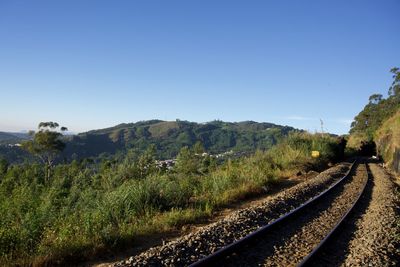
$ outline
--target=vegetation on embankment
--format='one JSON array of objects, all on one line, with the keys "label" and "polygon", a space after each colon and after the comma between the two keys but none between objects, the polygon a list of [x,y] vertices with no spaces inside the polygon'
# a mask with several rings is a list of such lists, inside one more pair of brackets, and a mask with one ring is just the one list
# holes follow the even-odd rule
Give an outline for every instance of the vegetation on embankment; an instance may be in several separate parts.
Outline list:
[{"label": "vegetation on embankment", "polygon": [[399,134],[400,130],[399,124],[400,112],[400,72],[398,68],[394,68],[390,71],[393,73],[393,82],[388,92],[388,97],[386,98],[379,94],[370,95],[369,102],[359,114],[354,119],[354,121],[351,126],[350,135],[348,142],[348,148],[362,153],[363,154],[369,155],[377,153],[388,163],[393,167],[393,159],[395,155],[395,150],[400,148]]},{"label": "vegetation on embankment", "polygon": [[396,114],[384,122],[382,126],[376,131],[374,138],[377,148],[378,154],[382,156],[383,160],[393,169],[398,172],[400,172],[400,113],[400,109]]},{"label": "vegetation on embankment", "polygon": [[[43,165],[31,164],[7,166],[3,161],[0,171],[0,257],[0,265],[56,264],[80,260],[125,246],[134,244],[138,237],[165,232],[182,225],[210,216],[215,209],[233,201],[263,192],[264,188],[300,171],[322,166],[343,153],[343,141],[326,135],[299,133],[292,133],[269,151],[257,151],[254,155],[234,160],[228,160],[217,167],[212,158],[198,155],[199,145],[191,149],[185,148],[181,150],[176,167],[172,170],[159,169],[155,167],[154,147],[150,147],[144,154],[128,153],[122,161],[107,160],[97,164],[85,161],[56,165],[51,173],[50,179],[46,179],[46,170]],[[311,150],[319,150],[322,156],[317,159],[311,157]]]}]

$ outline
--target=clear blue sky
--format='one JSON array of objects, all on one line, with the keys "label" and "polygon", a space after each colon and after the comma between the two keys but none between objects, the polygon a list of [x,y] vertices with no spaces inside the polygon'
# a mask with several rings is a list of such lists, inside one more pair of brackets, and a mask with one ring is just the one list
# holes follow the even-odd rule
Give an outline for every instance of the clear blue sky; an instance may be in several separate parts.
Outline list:
[{"label": "clear blue sky", "polygon": [[2,0],[0,4],[0,131],[14,131],[34,129],[40,121],[56,121],[75,132],[111,126],[119,123],[158,118],[165,120],[179,119],[200,122],[218,119],[229,121],[253,120],[278,123],[315,131],[320,128],[320,117],[328,131],[341,134],[348,132],[350,120],[363,108],[372,93],[386,94],[391,82],[390,68],[400,65],[400,0],[366,1],[215,1],[26,1]]}]

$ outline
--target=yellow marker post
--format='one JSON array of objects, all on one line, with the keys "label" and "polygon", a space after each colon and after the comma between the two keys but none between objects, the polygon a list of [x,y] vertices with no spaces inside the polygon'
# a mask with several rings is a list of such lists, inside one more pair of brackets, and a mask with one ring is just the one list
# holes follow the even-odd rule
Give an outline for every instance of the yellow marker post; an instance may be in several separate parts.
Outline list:
[{"label": "yellow marker post", "polygon": [[311,156],[314,158],[318,158],[320,156],[320,152],[318,151],[312,151]]}]

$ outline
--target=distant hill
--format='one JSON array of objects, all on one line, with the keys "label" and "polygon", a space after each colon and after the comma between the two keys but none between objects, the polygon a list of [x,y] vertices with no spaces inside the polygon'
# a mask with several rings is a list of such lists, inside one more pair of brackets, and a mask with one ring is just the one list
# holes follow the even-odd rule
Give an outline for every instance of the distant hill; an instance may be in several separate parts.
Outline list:
[{"label": "distant hill", "polygon": [[0,143],[17,143],[23,140],[26,140],[30,138],[28,134],[24,133],[5,132],[4,132],[0,132]]},{"label": "distant hill", "polygon": [[[206,123],[198,123],[178,120],[174,121],[149,120],[132,123],[124,123],[108,128],[90,131],[74,135],[68,135],[64,137],[67,144],[61,158],[68,161],[75,159],[82,159],[90,157],[108,156],[118,154],[123,155],[131,149],[139,154],[143,152],[152,144],[156,145],[158,158],[163,159],[175,158],[183,146],[193,146],[198,140],[202,143],[207,152],[215,154],[232,150],[242,152],[252,152],[258,149],[266,150],[295,128],[270,123],[260,123],[252,121],[234,122],[213,121]],[[4,157],[12,163],[19,163],[32,158],[28,153],[13,145],[29,138],[28,134],[0,132],[0,157]]]},{"label": "distant hill", "polygon": [[19,147],[15,145],[18,144],[25,140],[27,140],[31,137],[28,134],[24,133],[4,132],[0,132],[0,159],[4,158],[11,163],[20,163],[25,162],[23,161],[27,159],[30,160],[33,158],[26,152],[24,151]]},{"label": "distant hill", "polygon": [[66,137],[68,140],[66,148],[64,152],[64,157],[69,158],[78,158],[95,157],[105,153],[107,154],[124,153],[130,148],[142,153],[151,143],[156,146],[159,158],[170,158],[175,157],[183,146],[193,146],[197,141],[201,141],[207,151],[214,153],[224,152],[229,150],[240,151],[253,151],[257,149],[268,149],[277,142],[279,138],[288,134],[288,132],[295,129],[291,127],[277,125],[270,123],[260,123],[252,121],[235,122],[235,123],[219,121],[214,121],[206,123],[197,123],[185,121],[171,121],[152,120],[133,123],[126,123],[117,125],[113,127],[98,130],[94,130],[76,135]]}]

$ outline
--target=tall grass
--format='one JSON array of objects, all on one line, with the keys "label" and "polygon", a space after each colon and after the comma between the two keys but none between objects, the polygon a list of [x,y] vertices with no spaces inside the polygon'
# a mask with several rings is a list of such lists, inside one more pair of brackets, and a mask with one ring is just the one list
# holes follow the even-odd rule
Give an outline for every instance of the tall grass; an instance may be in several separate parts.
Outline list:
[{"label": "tall grass", "polygon": [[[76,162],[57,166],[50,183],[45,183],[43,168],[39,165],[11,166],[4,174],[0,174],[0,261],[0,265],[58,263],[91,257],[101,252],[112,251],[133,243],[140,236],[166,232],[174,228],[210,216],[215,209],[231,202],[264,192],[265,187],[278,182],[281,177],[292,175],[301,170],[305,170],[334,160],[339,144],[336,139],[328,136],[302,133],[295,133],[269,151],[257,151],[254,155],[239,159],[227,161],[223,164],[206,172],[189,173],[151,171],[145,177],[137,176],[137,162],[126,160],[120,163],[106,164],[102,166],[81,164]],[[319,150],[322,156],[317,159],[311,158],[311,150]]]},{"label": "tall grass", "polygon": [[400,160],[398,157],[396,160],[396,150],[400,150],[400,110],[397,113],[383,123],[378,130],[374,133],[374,140],[376,144],[378,153],[389,166],[396,171],[400,173]]}]

